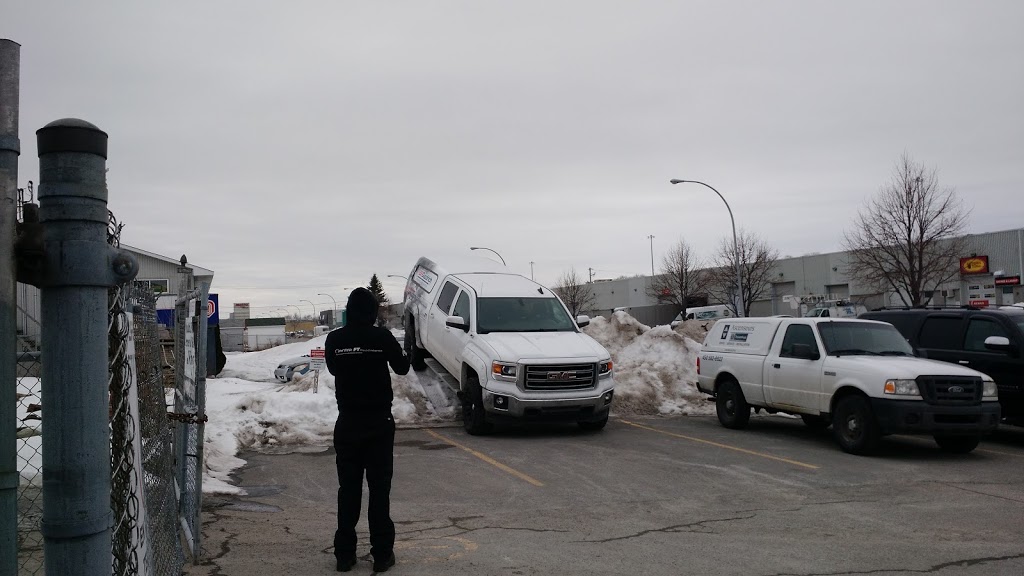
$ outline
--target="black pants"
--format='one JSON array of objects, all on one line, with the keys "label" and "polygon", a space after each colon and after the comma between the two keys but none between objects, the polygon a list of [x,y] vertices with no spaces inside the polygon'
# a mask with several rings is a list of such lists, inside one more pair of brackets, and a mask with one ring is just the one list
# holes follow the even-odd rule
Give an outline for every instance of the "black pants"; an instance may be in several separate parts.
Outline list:
[{"label": "black pants", "polygon": [[371,554],[375,560],[385,560],[393,550],[395,538],[395,528],[390,516],[390,492],[393,473],[393,452],[395,432],[395,424],[391,414],[374,417],[359,417],[339,416],[334,432],[334,442],[337,454],[336,462],[339,480],[338,501],[338,528],[334,537],[335,554],[338,559],[349,559],[356,551],[357,538],[355,530],[360,514],[364,470],[369,491],[368,518],[370,534]]}]

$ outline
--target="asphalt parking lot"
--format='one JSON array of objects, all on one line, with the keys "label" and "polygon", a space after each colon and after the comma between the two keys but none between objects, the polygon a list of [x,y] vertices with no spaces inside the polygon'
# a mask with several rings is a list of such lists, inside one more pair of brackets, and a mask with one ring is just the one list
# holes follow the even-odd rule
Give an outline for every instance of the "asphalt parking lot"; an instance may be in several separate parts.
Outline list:
[{"label": "asphalt parking lot", "polygon": [[[392,508],[398,531],[394,573],[474,575],[596,574],[831,575],[861,574],[1024,575],[1024,429],[1005,428],[968,455],[941,453],[929,437],[888,437],[876,457],[855,457],[839,451],[828,432],[808,430],[798,419],[756,416],[745,431],[723,429],[714,417],[616,418],[601,433],[581,432],[570,424],[506,429],[487,437],[468,436],[458,427],[400,430],[397,434]],[[285,454],[247,454],[248,465],[237,476],[248,497],[208,497],[204,509],[204,558],[189,574],[334,574],[332,538],[336,516],[336,476],[332,449]],[[360,520],[360,562],[353,573],[371,573],[365,520]]]}]

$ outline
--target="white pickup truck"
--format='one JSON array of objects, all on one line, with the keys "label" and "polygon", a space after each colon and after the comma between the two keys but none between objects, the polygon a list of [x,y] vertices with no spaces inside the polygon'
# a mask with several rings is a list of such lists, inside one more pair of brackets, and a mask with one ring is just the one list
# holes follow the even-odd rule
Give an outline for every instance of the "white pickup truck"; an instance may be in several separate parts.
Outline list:
[{"label": "white pickup truck", "polygon": [[432,356],[458,383],[465,429],[472,435],[488,432],[492,422],[503,418],[576,421],[584,429],[600,430],[606,425],[614,391],[613,366],[609,352],[579,329],[590,321],[586,315],[574,319],[554,293],[530,279],[505,271],[481,272],[479,264],[461,271],[447,271],[428,258],[420,258],[409,277],[404,296],[405,347],[415,371],[426,370],[425,357]]},{"label": "white pickup truck", "polygon": [[748,423],[751,408],[800,415],[808,426],[818,428],[832,426],[835,439],[844,451],[855,454],[871,453],[882,435],[897,433],[931,434],[941,449],[962,454],[975,449],[982,435],[996,429],[1000,416],[995,382],[985,374],[960,366],[915,357],[912,347],[890,323],[848,319],[770,317],[719,320],[707,335],[697,360],[698,389],[715,397],[718,419],[727,428],[744,428]]}]

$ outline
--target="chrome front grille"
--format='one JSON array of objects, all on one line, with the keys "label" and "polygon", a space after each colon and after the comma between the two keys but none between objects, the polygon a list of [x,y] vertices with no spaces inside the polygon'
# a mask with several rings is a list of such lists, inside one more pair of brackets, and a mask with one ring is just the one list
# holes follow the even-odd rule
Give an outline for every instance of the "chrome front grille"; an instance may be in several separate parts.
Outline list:
[{"label": "chrome front grille", "polygon": [[592,388],[596,385],[596,364],[553,364],[549,365],[525,365],[525,376],[524,387],[528,390],[568,390]]}]

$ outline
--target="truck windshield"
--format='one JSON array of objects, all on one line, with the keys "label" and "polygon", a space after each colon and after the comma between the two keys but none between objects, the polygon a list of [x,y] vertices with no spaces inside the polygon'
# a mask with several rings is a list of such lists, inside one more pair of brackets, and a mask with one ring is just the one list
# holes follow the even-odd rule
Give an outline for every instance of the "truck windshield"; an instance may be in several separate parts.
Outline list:
[{"label": "truck windshield", "polygon": [[491,297],[477,299],[477,333],[500,332],[544,332],[575,331],[576,327],[558,300],[554,298]]},{"label": "truck windshield", "polygon": [[892,325],[863,322],[827,322],[818,324],[818,328],[828,355],[838,356],[845,355],[880,355],[913,356],[913,349],[906,340]]}]

